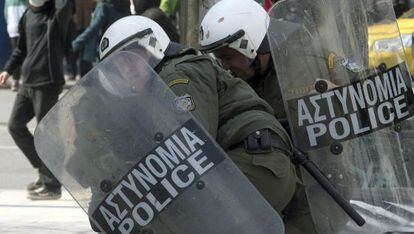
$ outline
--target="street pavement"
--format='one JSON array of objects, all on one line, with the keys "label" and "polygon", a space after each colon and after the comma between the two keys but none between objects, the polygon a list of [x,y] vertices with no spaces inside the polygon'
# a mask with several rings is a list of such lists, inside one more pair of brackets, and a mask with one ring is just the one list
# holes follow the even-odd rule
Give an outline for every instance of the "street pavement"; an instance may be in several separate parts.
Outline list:
[{"label": "street pavement", "polygon": [[[48,233],[52,234],[73,233],[94,233],[90,228],[88,219],[85,213],[72,198],[65,189],[63,191],[62,198],[55,201],[32,201],[26,198],[26,185],[37,179],[37,172],[34,170],[11,138],[7,130],[7,124],[11,111],[16,93],[8,89],[0,89],[0,233],[20,234],[20,233],[43,234]],[[32,121],[29,125],[30,130],[34,132],[36,122]],[[70,81],[65,91],[75,83]]]}]

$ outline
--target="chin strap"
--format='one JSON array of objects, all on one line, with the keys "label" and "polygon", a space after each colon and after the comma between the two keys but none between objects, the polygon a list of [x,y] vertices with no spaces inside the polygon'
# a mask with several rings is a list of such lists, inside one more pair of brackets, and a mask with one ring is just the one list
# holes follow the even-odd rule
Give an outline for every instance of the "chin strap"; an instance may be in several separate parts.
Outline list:
[{"label": "chin strap", "polygon": [[268,66],[267,69],[263,75],[261,72],[261,65],[262,65],[260,60],[257,55],[251,62],[250,67],[254,69],[254,76],[248,79],[247,78],[247,83],[251,85],[253,85],[255,84],[266,77],[268,73],[272,70],[273,66],[273,62],[271,61],[270,61]]},{"label": "chin strap", "polygon": [[253,60],[250,61],[250,63],[249,67],[254,69],[254,75],[250,78],[246,80],[248,84],[253,85],[263,78],[260,71],[261,69],[261,64],[260,60],[257,55]]},{"label": "chin strap", "polygon": [[254,77],[260,77],[261,75],[261,63],[260,59],[256,56],[250,66],[251,67],[254,69]]}]

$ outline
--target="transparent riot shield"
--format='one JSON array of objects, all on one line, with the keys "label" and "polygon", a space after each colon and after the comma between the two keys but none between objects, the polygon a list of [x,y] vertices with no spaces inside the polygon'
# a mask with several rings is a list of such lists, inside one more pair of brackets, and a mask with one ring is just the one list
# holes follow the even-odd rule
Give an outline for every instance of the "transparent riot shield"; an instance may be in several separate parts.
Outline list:
[{"label": "transparent riot shield", "polygon": [[139,56],[130,52],[119,52],[107,58],[89,73],[59,101],[41,122],[35,131],[35,145],[40,157],[88,215],[93,223],[102,231],[108,233],[189,233],[284,233],[284,227],[280,217],[249,182],[211,137],[192,117],[185,107],[185,102],[175,96],[145,61]]},{"label": "transparent riot shield", "polygon": [[408,168],[403,152],[411,152],[412,145],[406,144],[402,148],[401,132],[405,126],[410,125],[409,119],[414,113],[414,100],[411,81],[406,65],[403,47],[391,1],[361,0],[285,0],[277,3],[270,11],[268,38],[281,89],[293,139],[297,148],[306,153],[322,171],[332,184],[351,204],[367,222],[359,228],[307,172],[303,175],[307,188],[307,193],[314,221],[319,233],[361,233],[414,232],[414,196],[408,172],[413,169]]}]

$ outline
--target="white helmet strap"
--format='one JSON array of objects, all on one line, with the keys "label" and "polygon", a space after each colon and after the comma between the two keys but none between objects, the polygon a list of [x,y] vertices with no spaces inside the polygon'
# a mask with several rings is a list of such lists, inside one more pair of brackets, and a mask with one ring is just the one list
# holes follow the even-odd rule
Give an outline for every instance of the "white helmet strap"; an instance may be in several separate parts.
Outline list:
[{"label": "white helmet strap", "polygon": [[[257,53],[264,53],[269,52],[268,47],[267,41],[262,43],[257,51],[253,48],[252,41],[249,37],[242,28],[235,33],[213,43],[205,46],[200,46],[200,50],[209,53],[221,48],[227,46],[236,50],[244,55],[250,59],[254,59],[257,55]],[[202,29],[201,27],[200,36],[203,36]],[[263,41],[267,40],[266,37]]]},{"label": "white helmet strap", "polygon": [[[201,46],[200,44],[200,50],[205,52],[208,53],[218,49],[222,47],[227,46],[243,37],[245,34],[244,30],[240,30],[235,33],[224,38],[211,44],[205,46]],[[203,29],[201,28],[200,36],[202,37],[204,36],[202,31]]]}]

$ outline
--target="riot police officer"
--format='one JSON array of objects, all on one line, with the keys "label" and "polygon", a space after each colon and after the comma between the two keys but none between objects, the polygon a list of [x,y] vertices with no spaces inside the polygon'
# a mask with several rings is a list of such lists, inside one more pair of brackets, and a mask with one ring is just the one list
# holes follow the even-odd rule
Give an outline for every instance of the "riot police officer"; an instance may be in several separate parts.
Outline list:
[{"label": "riot police officer", "polygon": [[[267,37],[267,32],[270,20],[266,11],[256,2],[252,0],[244,0],[240,1],[230,0],[223,0],[214,5],[206,14],[201,23],[199,33],[199,46],[201,51],[214,54],[221,64],[223,68],[228,69],[236,76],[244,80],[255,90],[258,95],[270,104],[274,111],[276,117],[283,125],[287,131],[289,129],[281,91],[276,72],[273,64],[271,52]],[[307,204],[303,186],[299,186],[292,204],[295,204],[296,209],[301,209],[303,214],[307,214],[307,219],[303,216],[295,220],[291,220],[295,225],[287,225],[287,231],[295,226],[300,226],[300,229],[309,233],[314,229],[310,216],[309,208]]]},{"label": "riot police officer", "polygon": [[273,112],[270,106],[256,95],[254,91],[242,80],[232,78],[229,73],[220,68],[210,57],[203,55],[198,55],[196,50],[170,41],[167,35],[157,23],[145,17],[139,16],[129,16],[119,20],[109,27],[105,33],[100,43],[99,52],[101,61],[105,59],[115,51],[124,50],[132,51],[145,49],[148,56],[148,62],[177,96],[178,102],[195,117],[228,154],[236,164],[275,209],[282,214],[294,195],[298,179],[297,178],[294,165],[290,162],[291,143],[288,135],[280,124],[273,116]]},{"label": "riot police officer", "polygon": [[281,93],[273,63],[268,42],[266,37],[267,27],[269,23],[269,17],[264,9],[259,4],[252,0],[242,1],[226,0],[216,3],[207,13],[201,22],[200,29],[199,43],[201,51],[214,53],[215,57],[220,61],[223,68],[228,69],[236,76],[244,80],[252,86],[259,96],[265,100],[271,105],[275,112],[275,116],[279,119],[286,119]]}]

